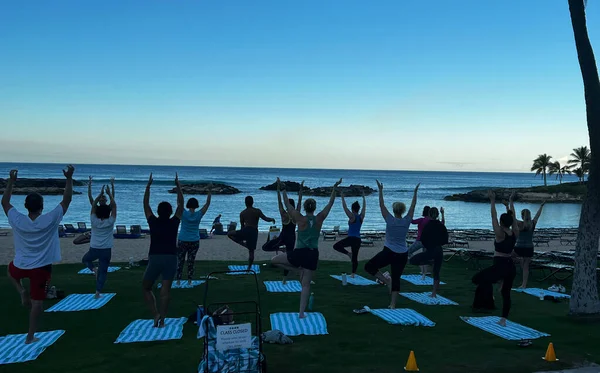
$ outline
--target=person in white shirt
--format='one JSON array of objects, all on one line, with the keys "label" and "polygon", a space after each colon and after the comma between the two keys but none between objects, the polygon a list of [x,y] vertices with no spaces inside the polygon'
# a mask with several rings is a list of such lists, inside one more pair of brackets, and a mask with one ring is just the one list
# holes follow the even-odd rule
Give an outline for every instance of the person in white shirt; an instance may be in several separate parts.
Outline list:
[{"label": "person in white shirt", "polygon": [[[17,170],[12,170],[3,195],[1,203],[13,232],[14,239],[15,257],[8,267],[8,278],[19,292],[23,306],[30,308],[29,329],[24,343],[29,344],[38,340],[35,336],[39,319],[43,311],[43,302],[46,297],[47,286],[51,278],[52,264],[61,260],[61,256],[58,227],[72,200],[74,167],[70,165],[62,172],[66,178],[66,184],[62,200],[56,208],[43,215],[43,197],[37,193],[29,194],[25,200],[25,207],[28,211],[27,215],[20,213],[10,203],[13,188],[17,178]],[[29,294],[20,281],[27,277],[30,282]]]},{"label": "person in white shirt", "polygon": [[[97,197],[92,203],[90,218],[92,225],[89,251],[83,256],[82,261],[96,276],[96,288],[95,299],[100,298],[102,290],[106,281],[108,269],[110,264],[113,244],[113,231],[117,215],[117,207],[114,195],[109,186],[104,186]],[[107,200],[104,194],[105,190],[110,200],[110,204],[105,203],[101,205],[100,200]],[[93,265],[95,260],[99,260],[99,264],[97,268]]]}]

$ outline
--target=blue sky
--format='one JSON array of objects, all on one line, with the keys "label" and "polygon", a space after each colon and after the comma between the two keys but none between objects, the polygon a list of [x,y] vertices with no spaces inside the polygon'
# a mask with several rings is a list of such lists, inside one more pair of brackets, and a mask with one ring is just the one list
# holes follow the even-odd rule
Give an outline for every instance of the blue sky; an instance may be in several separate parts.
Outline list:
[{"label": "blue sky", "polygon": [[[9,1],[0,2],[0,157],[1,161],[196,165],[488,171],[527,171],[535,155],[545,152],[562,161],[574,147],[588,144],[582,87],[566,0],[435,0],[423,1],[379,0],[374,2],[350,0],[261,1]],[[600,5],[591,0],[588,9],[589,34],[600,55]]]}]

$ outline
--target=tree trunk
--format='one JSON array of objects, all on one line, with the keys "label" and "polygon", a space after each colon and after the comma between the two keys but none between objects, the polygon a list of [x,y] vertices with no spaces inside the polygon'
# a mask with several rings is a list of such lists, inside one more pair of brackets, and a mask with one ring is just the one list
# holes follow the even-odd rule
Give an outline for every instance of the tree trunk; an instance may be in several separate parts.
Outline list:
[{"label": "tree trunk", "polygon": [[587,30],[584,0],[568,0],[578,58],[584,85],[587,121],[591,152],[591,160],[586,195],[582,207],[576,244],[575,265],[570,303],[570,315],[586,315],[600,313],[600,304],[596,279],[597,256],[600,237],[600,159],[598,159],[600,151],[600,81],[593,51],[589,38]]},{"label": "tree trunk", "polygon": [[544,186],[547,186],[547,176],[546,171],[544,168],[543,172]]}]

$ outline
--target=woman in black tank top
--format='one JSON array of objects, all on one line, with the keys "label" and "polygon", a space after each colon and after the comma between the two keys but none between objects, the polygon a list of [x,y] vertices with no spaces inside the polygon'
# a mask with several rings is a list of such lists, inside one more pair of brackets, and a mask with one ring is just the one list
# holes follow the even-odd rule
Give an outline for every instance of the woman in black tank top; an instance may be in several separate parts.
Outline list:
[{"label": "woman in black tank top", "polygon": [[477,287],[473,304],[473,310],[493,310],[495,307],[493,296],[493,283],[501,282],[501,293],[503,301],[502,314],[498,324],[502,326],[506,326],[506,319],[509,313],[511,305],[511,300],[510,295],[514,279],[516,276],[516,270],[512,258],[512,253],[514,249],[519,232],[518,226],[514,218],[514,211],[510,210],[506,213],[502,214],[498,221],[495,203],[495,194],[490,190],[489,195],[491,204],[492,224],[495,235],[493,264],[491,267],[484,269],[473,276],[472,281]]},{"label": "woman in black tank top", "polygon": [[[278,251],[281,246],[285,246],[286,254],[291,254],[295,247],[296,235],[296,223],[287,212],[283,204],[279,182],[277,184],[277,192],[279,209],[282,223],[282,228],[279,236],[267,241],[262,247],[264,251],[273,252]],[[301,182],[298,194],[298,202],[296,206],[294,206],[294,200],[289,199],[289,203],[299,212],[302,200],[302,191],[304,187],[304,181]],[[285,285],[289,271],[284,269],[283,275],[284,275],[282,283]]]}]

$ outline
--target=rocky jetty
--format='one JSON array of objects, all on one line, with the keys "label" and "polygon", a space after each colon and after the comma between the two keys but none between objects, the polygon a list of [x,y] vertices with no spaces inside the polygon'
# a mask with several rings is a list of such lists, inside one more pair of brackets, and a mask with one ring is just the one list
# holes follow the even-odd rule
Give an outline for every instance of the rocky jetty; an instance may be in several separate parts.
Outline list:
[{"label": "rocky jetty", "polygon": [[[38,193],[42,195],[61,195],[64,193],[65,179],[36,179],[18,178],[13,189],[13,195],[27,195],[31,193]],[[3,193],[7,183],[7,179],[0,179],[0,193]],[[81,186],[85,185],[83,182],[74,180],[73,182],[74,186]],[[81,194],[81,192],[74,191],[73,194]]]},{"label": "rocky jetty", "polygon": [[[365,195],[369,195],[377,191],[369,186],[357,185],[351,185],[346,187],[344,186],[339,186],[337,189],[337,195],[339,196],[342,191],[344,196],[351,197],[355,197]],[[331,185],[328,187],[322,187],[312,188],[303,193],[307,195],[327,197],[331,195],[332,189]]]},{"label": "rocky jetty", "polygon": [[[286,181],[281,183],[285,185],[284,189],[288,192],[298,192],[300,189],[301,184],[297,182],[291,181]],[[261,187],[260,190],[275,191],[277,190],[277,184],[275,181],[274,183]],[[303,188],[303,193],[308,191],[311,189],[305,186]]]},{"label": "rocky jetty", "polygon": [[[492,188],[496,194],[496,200],[500,202],[509,200],[511,194],[515,192],[515,202],[536,203],[540,203],[545,201],[551,203],[582,203],[586,189],[585,184],[573,183],[568,184],[556,185],[545,187],[519,188]],[[488,189],[479,189],[464,193],[456,194],[444,197],[445,201],[459,201],[479,203],[489,203],[488,193]]]},{"label": "rocky jetty", "polygon": [[[225,184],[219,183],[213,183],[209,189],[210,183],[196,183],[194,184],[182,184],[182,190],[183,194],[200,195],[204,195],[208,194],[210,188],[211,193],[215,195],[231,195],[241,193],[241,191],[234,187]],[[176,188],[172,188],[174,189],[169,190],[169,193],[177,193]]]}]

